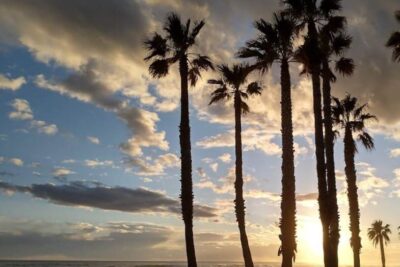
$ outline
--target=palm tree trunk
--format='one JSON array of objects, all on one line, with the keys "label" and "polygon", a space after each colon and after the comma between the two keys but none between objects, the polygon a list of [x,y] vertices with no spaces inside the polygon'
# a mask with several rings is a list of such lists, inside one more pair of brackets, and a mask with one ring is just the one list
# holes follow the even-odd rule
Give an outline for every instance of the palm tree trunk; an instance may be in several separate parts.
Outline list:
[{"label": "palm tree trunk", "polygon": [[387,266],[385,264],[385,258],[383,238],[381,234],[380,239],[380,247],[381,255],[382,267],[383,267]]},{"label": "palm tree trunk", "polygon": [[324,109],[325,143],[326,164],[328,192],[328,208],[329,222],[330,244],[330,266],[334,267],[338,267],[338,248],[340,235],[339,232],[339,215],[337,199],[337,193],[335,172],[334,153],[334,134],[332,129],[331,100],[331,88],[330,79],[331,77],[328,60],[323,58],[322,68],[323,76],[323,97]]},{"label": "palm tree trunk", "polygon": [[320,73],[321,71],[319,54],[318,37],[314,21],[311,20],[308,24],[308,31],[310,46],[308,55],[310,59],[313,93],[313,102],[314,120],[315,134],[316,158],[319,197],[318,198],[320,215],[323,231],[323,241],[324,261],[325,267],[330,266],[330,256],[328,215],[327,204],[327,188],[325,162],[324,147],[323,125],[321,105],[321,96]]},{"label": "palm tree trunk", "polygon": [[185,226],[185,235],[187,259],[189,267],[197,267],[193,233],[193,198],[192,169],[191,148],[190,133],[189,110],[188,81],[188,65],[186,56],[181,56],[179,63],[179,68],[181,80],[181,113],[180,132],[179,139],[180,137],[181,160],[181,203],[183,219]]},{"label": "palm tree trunk", "polygon": [[291,89],[291,85],[288,61],[284,58],[281,65],[281,117],[282,139],[282,191],[281,214],[281,219],[280,223],[282,247],[282,267],[292,267],[293,260],[295,255],[296,247],[296,242],[295,238],[296,232],[296,210],[295,187],[294,159],[293,136]]},{"label": "palm tree trunk", "polygon": [[356,171],[354,162],[355,148],[354,139],[353,139],[351,130],[348,125],[345,129],[344,146],[345,170],[347,185],[348,187],[347,192],[349,204],[349,208],[351,239],[351,246],[353,250],[354,262],[354,267],[360,267],[360,261],[361,239],[359,235],[360,233],[360,215],[357,190],[358,190],[356,183]]},{"label": "palm tree trunk", "polygon": [[235,196],[235,211],[239,229],[243,255],[245,263],[245,267],[254,267],[245,227],[245,205],[243,195],[243,187],[242,154],[241,125],[241,100],[240,95],[238,90],[236,90],[234,98],[235,120],[235,145],[236,165]]}]

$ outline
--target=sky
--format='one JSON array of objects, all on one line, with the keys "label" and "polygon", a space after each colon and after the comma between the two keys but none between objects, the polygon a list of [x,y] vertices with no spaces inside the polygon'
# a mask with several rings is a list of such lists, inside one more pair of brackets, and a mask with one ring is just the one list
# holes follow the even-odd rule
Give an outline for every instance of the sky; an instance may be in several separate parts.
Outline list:
[{"label": "sky", "polygon": [[[175,11],[184,19],[206,19],[194,50],[209,56],[215,64],[240,62],[234,56],[235,51],[256,34],[251,22],[260,18],[270,20],[273,12],[280,8],[279,1],[125,0],[114,1],[42,0],[2,0],[0,7],[0,259],[172,260],[185,260],[184,239],[179,200],[179,80],[177,66],[172,67],[168,76],[158,80],[150,78],[143,41],[155,31],[160,31],[167,13]],[[340,78],[333,86],[333,95],[343,97],[347,92],[359,98],[360,103],[368,103],[370,112],[378,116],[379,122],[367,125],[375,140],[376,149],[369,153],[360,147],[356,160],[361,212],[362,262],[367,265],[380,266],[379,250],[372,246],[366,235],[367,229],[375,219],[380,219],[392,226],[391,242],[386,248],[387,264],[394,267],[400,260],[400,241],[397,231],[400,221],[400,138],[399,80],[400,65],[391,61],[391,52],[384,45],[391,32],[399,29],[393,14],[400,7],[397,0],[348,0],[343,2],[343,14],[347,16],[348,30],[353,38],[353,45],[348,54],[355,60],[356,70],[351,78]],[[190,88],[193,170],[195,205],[195,239],[198,261],[242,261],[239,237],[233,212],[234,150],[232,102],[209,106],[211,87],[205,83],[210,78],[218,78],[218,73],[204,73],[196,88]],[[251,77],[262,82],[263,96],[250,99],[251,112],[243,118],[243,142],[247,230],[254,261],[278,262],[281,176],[280,95],[278,67],[274,66],[268,74]],[[297,263],[322,264],[321,228],[318,213],[314,149],[311,82],[307,76],[299,76],[300,66],[293,64],[291,68],[293,94],[297,204],[298,246]],[[338,138],[335,145],[335,153],[341,228],[340,263],[352,264],[347,201],[343,159],[343,140]]]}]

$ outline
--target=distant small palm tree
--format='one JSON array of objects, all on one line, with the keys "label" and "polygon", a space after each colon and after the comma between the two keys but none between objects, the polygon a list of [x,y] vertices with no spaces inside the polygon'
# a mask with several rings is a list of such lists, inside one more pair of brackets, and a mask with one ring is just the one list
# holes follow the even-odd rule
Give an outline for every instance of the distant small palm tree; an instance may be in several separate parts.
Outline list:
[{"label": "distant small palm tree", "polygon": [[[396,61],[400,62],[400,32],[398,31],[397,31],[393,33],[392,34],[386,44],[387,47],[389,47],[393,49],[393,53],[392,55],[393,61]],[[395,12],[395,16],[398,22],[400,23],[400,10],[399,10]]]},{"label": "distant small palm tree", "polygon": [[[365,112],[367,105],[365,104],[361,106],[357,104],[357,98],[348,95],[341,101],[337,98],[333,98],[334,104],[332,107],[332,119],[334,124],[344,131],[344,147],[345,169],[346,179],[348,188],[347,192],[349,204],[350,230],[352,234],[350,243],[353,250],[354,262],[355,267],[360,267],[360,252],[361,248],[360,227],[360,215],[357,188],[357,181],[354,159],[357,150],[356,140],[360,141],[363,146],[368,150],[372,150],[374,147],[374,143],[373,139],[366,131],[366,123],[371,120],[376,120],[375,116]],[[357,139],[353,140],[355,135]]]},{"label": "distant small palm tree", "polygon": [[258,38],[248,41],[245,47],[239,50],[238,56],[242,58],[253,58],[255,61],[253,68],[263,73],[269,70],[273,63],[277,63],[280,65],[281,93],[281,119],[282,141],[282,192],[280,229],[281,245],[279,252],[282,256],[282,267],[291,267],[295,258],[295,254],[297,249],[296,238],[296,210],[295,187],[295,172],[294,161],[293,130],[292,113],[291,80],[289,68],[289,63],[294,61],[294,41],[297,35],[296,26],[296,22],[292,17],[287,14],[281,13],[275,14],[273,23],[266,22],[262,19],[258,20],[254,24],[259,33]]},{"label": "distant small palm tree", "polygon": [[[181,82],[181,119],[179,128],[180,132],[181,164],[181,200],[183,220],[185,225],[186,250],[189,267],[197,267],[195,252],[193,233],[193,203],[192,166],[190,132],[189,108],[188,83],[189,79],[193,87],[200,76],[200,72],[204,70],[213,69],[213,65],[207,56],[205,56],[193,53],[189,53],[189,50],[195,43],[196,38],[205,24],[204,21],[195,22],[192,29],[190,19],[184,25],[177,14],[172,13],[168,16],[163,29],[167,35],[164,37],[157,33],[151,38],[145,41],[145,45],[150,54],[144,60],[152,60],[149,69],[150,74],[157,79],[166,76],[169,72],[170,66],[179,62],[179,71]],[[194,56],[194,58],[189,58],[189,56]]]},{"label": "distant small palm tree", "polygon": [[378,221],[373,222],[370,229],[369,227],[368,230],[368,236],[371,241],[372,241],[374,246],[376,247],[379,242],[381,254],[382,266],[385,267],[385,260],[384,245],[387,245],[390,241],[389,234],[391,234],[390,226],[391,225],[387,224],[383,227],[383,222],[380,220],[376,220]]},{"label": "distant small palm tree", "polygon": [[217,89],[211,94],[211,98],[210,105],[223,100],[228,100],[233,97],[235,124],[235,150],[236,160],[235,165],[236,169],[235,190],[235,211],[239,229],[243,255],[245,263],[245,267],[252,267],[254,266],[249,245],[245,227],[245,203],[243,195],[243,172],[241,126],[241,115],[249,112],[249,107],[245,101],[250,95],[260,95],[262,88],[257,82],[248,83],[246,90],[242,88],[246,83],[250,70],[249,64],[241,64],[239,65],[235,65],[231,68],[226,65],[221,65],[217,67],[222,77],[216,80],[212,79],[208,81],[209,84],[218,85]]}]

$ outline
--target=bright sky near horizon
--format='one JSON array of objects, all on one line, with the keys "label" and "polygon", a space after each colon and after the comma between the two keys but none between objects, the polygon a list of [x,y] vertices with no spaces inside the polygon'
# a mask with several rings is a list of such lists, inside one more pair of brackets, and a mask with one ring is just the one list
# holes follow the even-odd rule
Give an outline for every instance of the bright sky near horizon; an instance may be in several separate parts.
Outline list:
[{"label": "bright sky near horizon", "polygon": [[[0,7],[0,259],[185,260],[179,200],[179,81],[175,65],[168,77],[156,81],[148,75],[143,39],[155,31],[159,31],[168,12],[175,11],[183,18],[206,19],[206,24],[199,36],[196,49],[209,56],[216,63],[235,63],[234,52],[247,40],[257,35],[251,23],[261,17],[270,21],[273,11],[279,10],[279,1],[235,1],[124,0],[118,1],[2,0]],[[353,77],[339,79],[333,87],[333,94],[341,98],[347,91],[369,105],[371,113],[378,115],[379,122],[368,126],[375,139],[376,149],[367,153],[361,146],[356,157],[361,212],[362,264],[380,266],[380,256],[366,236],[367,228],[378,218],[391,225],[392,241],[386,248],[387,264],[395,267],[400,261],[400,241],[397,229],[400,225],[400,77],[400,65],[391,62],[391,51],[384,46],[391,32],[399,29],[393,14],[400,6],[398,0],[346,0],[343,5],[343,14],[347,16],[349,33],[353,36],[353,46],[348,55],[353,58],[357,66]],[[233,212],[234,148],[232,103],[208,106],[211,89],[204,81],[218,75],[209,71],[191,92],[191,118],[194,190],[195,194],[195,230],[196,250],[200,261],[242,261],[237,227]],[[255,261],[278,262],[280,201],[281,157],[279,71],[276,67],[262,78],[264,90],[261,97],[249,100],[251,113],[243,118],[244,173],[248,236]],[[293,65],[292,70],[297,190],[298,246],[297,262],[322,264],[321,232],[318,212],[313,135],[312,98],[309,78],[299,76],[299,66]],[[340,263],[352,264],[343,157],[343,144],[340,138],[336,141],[335,152],[341,224]]]}]

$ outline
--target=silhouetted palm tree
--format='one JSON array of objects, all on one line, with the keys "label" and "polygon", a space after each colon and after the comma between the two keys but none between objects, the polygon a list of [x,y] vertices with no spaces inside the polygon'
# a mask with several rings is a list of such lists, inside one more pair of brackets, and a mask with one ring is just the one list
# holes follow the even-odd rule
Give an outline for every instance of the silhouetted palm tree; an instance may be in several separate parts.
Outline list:
[{"label": "silhouetted palm tree", "polygon": [[296,241],[296,213],[294,156],[293,137],[292,109],[291,90],[291,81],[289,69],[289,62],[293,61],[293,42],[296,35],[296,23],[289,15],[280,13],[281,14],[274,14],[274,20],[272,24],[261,19],[255,22],[255,26],[260,33],[256,39],[247,42],[245,47],[239,50],[238,56],[242,58],[255,58],[255,63],[253,68],[262,72],[266,72],[274,62],[280,63],[281,73],[281,118],[282,140],[282,185],[281,218],[280,222],[281,236],[280,234],[282,244],[279,253],[282,253],[282,267],[291,267],[294,259],[297,248]]},{"label": "silhouetted palm tree", "polygon": [[376,120],[376,117],[366,112],[366,104],[359,106],[357,103],[357,98],[348,95],[342,100],[333,97],[334,103],[332,107],[332,116],[334,124],[344,131],[344,148],[345,170],[347,185],[347,192],[349,204],[350,230],[352,234],[350,243],[353,250],[354,262],[355,267],[360,267],[360,251],[361,247],[360,228],[360,215],[358,199],[356,176],[356,172],[354,160],[355,155],[358,151],[357,148],[356,141],[360,141],[363,146],[368,150],[372,150],[374,147],[374,143],[373,139],[366,131],[366,123],[371,120]]},{"label": "silhouetted palm tree", "polygon": [[[189,53],[189,49],[195,44],[195,40],[205,23],[204,21],[195,22],[193,28],[191,28],[191,21],[187,20],[186,24],[182,24],[181,20],[177,14],[171,13],[167,18],[163,28],[166,34],[164,37],[157,33],[151,38],[145,41],[145,45],[150,54],[144,60],[152,60],[149,69],[150,74],[157,79],[166,76],[169,71],[169,67],[175,63],[179,63],[179,71],[181,82],[181,118],[179,130],[180,132],[181,164],[181,199],[183,220],[185,225],[185,235],[188,266],[193,267],[197,267],[193,235],[193,196],[191,146],[190,135],[189,108],[188,83],[189,79],[193,87],[196,83],[198,78],[202,70],[214,69],[208,57],[197,54]],[[194,58],[189,58],[189,55],[194,56]]]},{"label": "silhouetted palm tree", "polygon": [[289,13],[297,19],[300,27],[307,27],[307,35],[304,43],[300,48],[296,57],[299,61],[303,63],[305,68],[304,72],[310,74],[312,79],[315,138],[318,184],[320,216],[323,230],[323,239],[324,261],[325,266],[338,267],[338,258],[334,251],[337,251],[335,242],[331,244],[330,231],[330,220],[329,197],[326,173],[325,154],[322,113],[321,100],[321,84],[320,80],[322,59],[323,55],[320,47],[318,30],[317,25],[325,24],[327,20],[334,16],[335,13],[341,9],[341,0],[323,0],[319,1],[313,0],[282,0],[285,6],[285,12]]},{"label": "silhouetted palm tree", "polygon": [[218,87],[211,95],[210,105],[223,100],[229,100],[232,96],[234,100],[235,128],[235,150],[236,160],[235,165],[236,169],[235,190],[235,211],[239,229],[243,255],[246,267],[252,267],[254,266],[249,245],[245,227],[245,202],[243,196],[242,146],[241,131],[241,115],[249,112],[249,108],[245,100],[251,95],[260,95],[262,89],[257,82],[252,82],[247,84],[247,89],[243,90],[242,86],[246,85],[247,77],[250,71],[249,65],[245,64],[238,65],[234,65],[231,69],[226,65],[221,65],[217,67],[221,75],[221,79],[215,80],[214,79],[207,81],[211,84],[217,85]]},{"label": "silhouetted palm tree", "polygon": [[[338,247],[340,235],[339,232],[339,212],[338,208],[334,156],[334,133],[332,128],[331,105],[331,83],[337,81],[331,66],[332,60],[335,64],[335,70],[345,76],[352,75],[354,68],[354,64],[352,59],[343,57],[343,52],[350,47],[351,41],[351,37],[345,34],[345,29],[346,19],[341,16],[330,16],[326,24],[321,27],[319,33],[320,44],[322,55],[321,61],[322,65],[321,69],[323,98],[324,107],[323,108],[324,114],[325,144],[326,166],[328,197],[328,215],[331,251],[331,256],[332,260],[338,258]],[[334,61],[333,57],[341,57]]]},{"label": "silhouetted palm tree", "polygon": [[[391,48],[393,49],[393,53],[392,55],[393,61],[400,61],[400,32],[398,31],[397,31],[393,33],[392,34],[386,44],[386,46]],[[400,23],[400,10],[399,10],[395,12],[395,16],[398,22]]]},{"label": "silhouetted palm tree", "polygon": [[376,247],[379,242],[381,255],[382,266],[385,267],[385,260],[384,245],[387,245],[390,241],[389,234],[391,234],[390,226],[391,225],[387,224],[383,227],[383,222],[380,220],[376,220],[378,221],[373,222],[370,229],[369,227],[368,230],[368,236],[371,241],[372,241],[374,246]]}]

